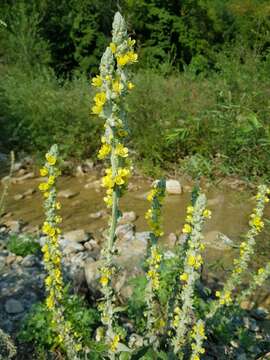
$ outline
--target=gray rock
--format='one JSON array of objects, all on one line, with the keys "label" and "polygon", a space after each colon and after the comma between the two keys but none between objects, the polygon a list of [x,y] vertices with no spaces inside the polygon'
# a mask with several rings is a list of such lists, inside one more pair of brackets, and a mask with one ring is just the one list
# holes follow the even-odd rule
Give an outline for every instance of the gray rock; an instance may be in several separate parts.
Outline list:
[{"label": "gray rock", "polygon": [[18,183],[24,182],[24,181],[29,179],[33,179],[35,176],[34,172],[29,172],[31,173],[28,173],[24,175],[18,177],[12,178],[11,182],[15,184]]},{"label": "gray rock", "polygon": [[210,248],[222,251],[226,250],[230,250],[234,245],[234,242],[225,235],[217,231],[213,230],[205,234],[203,241],[204,244]]},{"label": "gray rock", "polygon": [[78,192],[75,192],[69,189],[65,190],[59,191],[58,195],[60,198],[64,198],[69,199],[74,197],[78,195]]},{"label": "gray rock", "polygon": [[134,237],[135,228],[134,225],[130,224],[125,224],[121,225],[118,225],[116,229],[116,237],[120,240],[126,241],[127,240],[132,240]]},{"label": "gray rock", "polygon": [[171,179],[166,181],[166,192],[169,194],[181,194],[182,192],[182,188],[180,182],[177,180],[176,180]]},{"label": "gray rock", "polygon": [[5,224],[8,229],[13,233],[19,233],[21,229],[21,223],[19,221],[15,220],[6,220],[4,224]]},{"label": "gray rock", "polygon": [[5,311],[9,314],[15,314],[20,313],[24,311],[24,307],[23,306],[18,300],[14,299],[10,299],[8,300],[7,300],[4,306],[5,307]]},{"label": "gray rock", "polygon": [[93,213],[92,213],[88,216],[93,219],[98,219],[103,217],[107,215],[107,214],[105,210],[100,210],[100,211]]},{"label": "gray rock", "polygon": [[131,223],[135,221],[137,217],[136,213],[133,211],[129,211],[131,212],[123,212],[121,219],[119,220],[119,224],[126,224]]},{"label": "gray rock", "polygon": [[21,262],[21,265],[24,267],[32,267],[36,265],[38,261],[38,260],[35,255],[31,254],[30,254],[26,256],[25,256]]},{"label": "gray rock", "polygon": [[89,235],[86,231],[82,229],[80,229],[76,230],[70,231],[64,234],[64,239],[72,242],[83,243],[89,240],[90,236]]},{"label": "gray rock", "polygon": [[92,181],[84,185],[84,188],[87,189],[99,189],[101,185],[101,181],[99,180],[95,180],[93,181]]},{"label": "gray rock", "polygon": [[24,198],[24,195],[22,194],[18,194],[14,195],[14,200],[17,201],[18,201]]},{"label": "gray rock", "polygon": [[7,266],[9,266],[14,262],[16,261],[16,255],[10,254],[12,255],[8,255],[5,260]]},{"label": "gray rock", "polygon": [[99,249],[99,246],[96,240],[92,239],[88,241],[89,242],[84,243],[84,248],[89,251],[93,251],[94,250]]},{"label": "gray rock", "polygon": [[84,246],[79,243],[74,241],[70,241],[65,239],[64,240],[60,240],[59,242],[64,254],[67,254],[79,252],[84,250]]},{"label": "gray rock", "polygon": [[144,243],[145,244],[147,244],[150,237],[150,232],[148,231],[144,231],[146,232],[136,232],[135,235],[135,239]]}]

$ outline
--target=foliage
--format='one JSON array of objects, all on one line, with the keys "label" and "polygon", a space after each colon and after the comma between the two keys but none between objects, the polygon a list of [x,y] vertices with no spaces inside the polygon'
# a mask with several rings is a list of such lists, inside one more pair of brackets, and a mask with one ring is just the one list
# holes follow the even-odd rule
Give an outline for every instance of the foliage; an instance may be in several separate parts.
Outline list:
[{"label": "foliage", "polygon": [[15,67],[6,72],[1,82],[1,118],[0,122],[4,130],[1,134],[1,140],[5,146],[7,140],[9,145],[27,151],[34,152],[39,155],[47,150],[55,142],[59,144],[62,154],[75,158],[80,158],[95,154],[97,146],[97,136],[101,129],[96,120],[92,117],[89,121],[85,121],[89,115],[89,107],[88,103],[89,91],[89,84],[85,78],[75,78],[71,81],[63,81],[57,80],[53,73],[46,69],[36,72],[32,72],[22,71],[21,68]]},{"label": "foliage", "polygon": [[18,256],[24,256],[32,254],[36,254],[40,252],[40,246],[36,239],[29,235],[19,235],[13,234],[15,235],[10,235],[7,241],[7,249]]},{"label": "foliage", "polygon": [[[103,344],[95,344],[90,338],[99,322],[99,316],[97,310],[88,307],[81,297],[74,295],[69,295],[66,288],[64,301],[66,318],[71,322],[73,328],[82,338],[85,345],[90,347],[92,351],[89,358],[94,359],[101,359],[101,355],[104,350]],[[59,346],[59,344],[51,325],[52,319],[52,314],[48,309],[44,303],[39,303],[32,308],[25,320],[19,336],[21,341],[29,342],[33,342],[38,353],[43,355],[48,353],[48,351],[53,350]]]}]

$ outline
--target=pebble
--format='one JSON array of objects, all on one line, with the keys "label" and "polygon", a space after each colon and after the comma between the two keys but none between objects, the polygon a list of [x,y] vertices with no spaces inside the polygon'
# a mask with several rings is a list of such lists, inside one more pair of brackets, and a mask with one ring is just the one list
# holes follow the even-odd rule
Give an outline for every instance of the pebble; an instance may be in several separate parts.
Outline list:
[{"label": "pebble", "polygon": [[14,299],[10,299],[8,300],[7,300],[4,306],[5,307],[5,311],[9,314],[15,314],[20,313],[24,311],[24,307],[23,306],[18,300]]},{"label": "pebble", "polygon": [[78,195],[78,192],[75,192],[69,189],[65,190],[59,191],[58,195],[60,198],[64,198],[69,199],[74,197]]},{"label": "pebble", "polygon": [[89,240],[90,236],[89,235],[86,231],[82,229],[80,229],[76,230],[70,231],[64,234],[64,239],[69,241],[72,242],[83,243]]}]

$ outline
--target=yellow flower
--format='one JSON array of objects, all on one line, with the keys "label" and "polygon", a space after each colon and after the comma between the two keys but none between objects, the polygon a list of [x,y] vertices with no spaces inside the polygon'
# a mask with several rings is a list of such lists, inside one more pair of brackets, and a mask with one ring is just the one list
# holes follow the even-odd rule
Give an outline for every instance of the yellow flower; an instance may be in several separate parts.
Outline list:
[{"label": "yellow flower", "polygon": [[125,145],[119,143],[116,145],[115,154],[121,157],[125,157],[124,158],[128,156],[128,148],[126,147],[123,146]]},{"label": "yellow flower", "polygon": [[39,186],[39,190],[43,192],[47,191],[49,188],[49,187],[48,183],[40,183]]},{"label": "yellow flower", "polygon": [[129,62],[130,62],[132,63],[137,62],[138,56],[137,54],[132,51],[131,51],[127,53],[128,59],[129,57]]},{"label": "yellow flower", "polygon": [[250,225],[255,227],[257,231],[259,231],[260,232],[263,228],[264,226],[264,222],[262,221],[260,217],[253,214],[254,215],[251,215]]},{"label": "yellow flower", "polygon": [[100,282],[102,285],[102,286],[106,286],[108,284],[109,280],[109,278],[105,275],[103,275],[102,277],[101,275]]},{"label": "yellow flower", "polygon": [[212,214],[210,210],[206,209],[203,211],[203,215],[205,218],[209,218],[210,219],[211,218],[211,214]]},{"label": "yellow flower", "polygon": [[48,163],[48,164],[52,166],[55,165],[57,160],[56,157],[48,153],[45,155],[45,156]]},{"label": "yellow flower", "polygon": [[128,90],[132,90],[135,86],[132,82],[128,82],[128,85],[127,83]]},{"label": "yellow flower", "polygon": [[216,297],[219,298],[221,297],[221,292],[220,291],[216,291],[215,294]]},{"label": "yellow flower", "polygon": [[43,196],[45,197],[43,198],[48,198],[50,194],[50,193],[46,191],[47,192],[44,192]]},{"label": "yellow flower", "polygon": [[265,269],[264,268],[260,268],[259,270],[258,268],[258,275],[260,275],[265,273]]},{"label": "yellow flower", "polygon": [[129,36],[128,41],[128,46],[132,47],[133,46],[135,45],[136,41],[135,39],[131,39]]},{"label": "yellow flower", "polygon": [[113,80],[112,88],[115,93],[120,94],[122,89],[123,89],[123,86],[119,80],[115,80],[114,82]]},{"label": "yellow flower", "polygon": [[92,85],[95,87],[101,87],[102,85],[102,79],[99,75],[95,77],[92,79]]},{"label": "yellow flower", "polygon": [[57,215],[55,218],[55,222],[58,224],[62,222],[62,220],[61,216]]},{"label": "yellow flower", "polygon": [[92,107],[92,113],[96,115],[100,114],[102,112],[103,108],[103,106],[99,106],[95,105]]},{"label": "yellow flower", "polygon": [[60,202],[56,202],[55,207],[58,211],[59,210],[61,209],[61,203]]},{"label": "yellow flower", "polygon": [[110,349],[113,353],[114,352],[116,351],[120,340],[120,336],[118,335],[119,334],[115,335],[112,342],[111,341]]},{"label": "yellow flower", "polygon": [[194,207],[192,206],[188,206],[187,209],[187,214],[193,214],[194,210]]},{"label": "yellow flower", "polygon": [[101,107],[105,104],[106,100],[106,93],[104,92],[99,92],[101,93],[97,93],[94,98],[94,100],[96,104],[97,107]]},{"label": "yellow flower", "polygon": [[184,232],[182,233],[188,234],[192,232],[192,228],[189,224],[185,224],[182,231]]},{"label": "yellow flower", "polygon": [[43,177],[48,175],[48,169],[45,167],[44,167],[40,169],[40,175],[43,176]]},{"label": "yellow flower", "polygon": [[117,64],[122,67],[126,65],[129,61],[129,55],[128,57],[125,53],[125,55],[121,55],[117,57]]},{"label": "yellow flower", "polygon": [[110,48],[113,54],[116,52],[117,48],[116,44],[112,42],[110,44]]},{"label": "yellow flower", "polygon": [[55,176],[51,175],[50,177],[49,175],[48,181],[48,185],[53,185],[55,181]]},{"label": "yellow flower", "polygon": [[104,159],[111,151],[111,145],[106,143],[104,143],[100,149],[98,154],[98,158],[100,159]]},{"label": "yellow flower", "polygon": [[196,264],[196,260],[195,256],[191,255],[190,254],[187,261],[188,263],[188,265],[192,267],[193,266]]},{"label": "yellow flower", "polygon": [[52,296],[48,296],[46,300],[46,304],[48,308],[48,309],[52,309],[54,306],[54,300]]},{"label": "yellow flower", "polygon": [[183,281],[187,282],[188,280],[188,274],[186,273],[182,273],[184,274],[180,275],[180,280]]}]

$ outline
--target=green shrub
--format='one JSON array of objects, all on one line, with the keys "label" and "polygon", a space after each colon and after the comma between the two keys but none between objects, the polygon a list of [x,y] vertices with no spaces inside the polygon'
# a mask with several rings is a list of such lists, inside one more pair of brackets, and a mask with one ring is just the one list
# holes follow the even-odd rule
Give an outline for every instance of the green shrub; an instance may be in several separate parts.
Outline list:
[{"label": "green shrub", "polygon": [[[99,323],[99,315],[97,310],[88,307],[81,297],[74,295],[69,295],[66,288],[64,301],[65,307],[65,314],[66,318],[72,325],[73,330],[81,337],[84,345],[90,347],[91,351],[88,359],[102,359],[102,354],[104,350],[104,346],[101,344],[96,344],[91,338],[92,335]],[[34,344],[38,355],[44,357],[49,351],[53,351],[56,347],[60,347],[52,324],[52,314],[43,302],[35,305],[27,316],[19,335],[21,341]]]},{"label": "green shrub", "polygon": [[30,254],[36,254],[41,251],[40,250],[40,246],[38,242],[33,237],[26,235],[17,235],[13,234],[15,235],[10,235],[7,242],[7,249],[18,256],[23,256],[23,257]]}]

